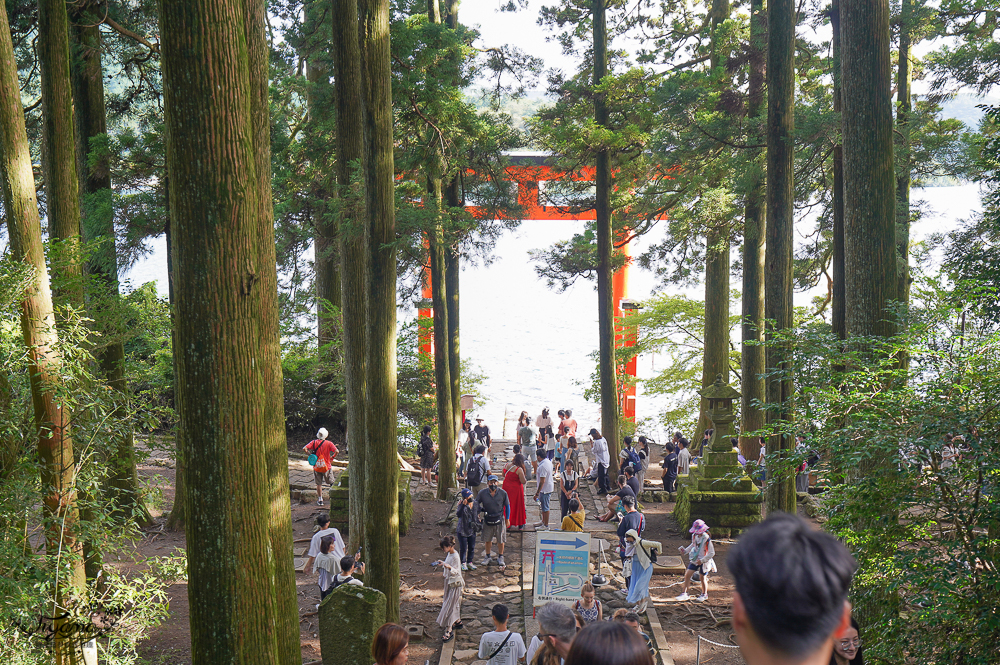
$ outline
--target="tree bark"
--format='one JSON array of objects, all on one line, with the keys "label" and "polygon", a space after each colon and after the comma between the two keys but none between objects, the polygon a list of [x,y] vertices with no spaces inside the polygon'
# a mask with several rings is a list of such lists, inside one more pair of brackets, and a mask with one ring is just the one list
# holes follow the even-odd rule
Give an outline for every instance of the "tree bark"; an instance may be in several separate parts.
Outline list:
[{"label": "tree bark", "polygon": [[789,470],[777,474],[773,470],[794,446],[794,436],[791,430],[793,390],[789,344],[780,339],[781,335],[791,333],[793,326],[793,296],[792,273],[794,180],[793,162],[794,110],[794,60],[796,8],[793,0],[771,0],[768,4],[768,56],[766,76],[768,100],[765,281],[765,316],[774,322],[766,336],[769,342],[766,354],[768,372],[781,372],[767,379],[768,422],[778,430],[768,439],[767,452],[772,462],[765,494],[765,505],[768,513],[783,511],[794,514],[796,507],[794,476]]},{"label": "tree bark", "polygon": [[[749,434],[764,428],[767,414],[760,405],[766,403],[765,383],[762,377],[765,371],[764,322],[764,256],[763,247],[765,223],[765,196],[764,183],[761,178],[755,177],[748,190],[744,211],[742,300],[741,353],[741,432],[740,447],[746,460],[757,460],[760,452],[759,437]],[[765,8],[763,0],[753,0],[750,9],[750,38],[748,46],[749,69],[748,92],[748,118],[759,119],[764,109],[766,48]],[[753,162],[759,162],[760,149],[755,149],[750,157]],[[756,134],[748,143],[759,144],[761,137]],[[752,166],[752,173],[757,173],[756,168]]]},{"label": "tree bark", "polygon": [[84,302],[82,271],[80,259],[80,208],[70,68],[69,23],[65,0],[38,0],[39,15],[37,48],[39,69],[41,74],[42,122],[42,162],[44,166],[48,225],[50,237],[60,241],[67,256],[60,272],[57,296],[66,298],[67,302],[77,308],[82,309]]},{"label": "tree bark", "polygon": [[891,336],[896,328],[887,308],[897,297],[897,260],[895,202],[896,187],[893,165],[893,123],[890,93],[891,81],[889,20],[888,1],[862,2],[858,0],[841,0],[841,16],[845,221],[846,328],[848,336]]},{"label": "tree bark", "polygon": [[[115,321],[109,320],[104,302],[118,298],[119,289],[110,170],[107,158],[102,158],[90,169],[87,165],[92,140],[107,135],[102,63],[103,45],[95,9],[97,3],[90,2],[74,9],[73,34],[76,52],[72,74],[77,165],[80,189],[82,238],[94,248],[86,266],[94,293],[88,308],[97,328],[106,334],[108,341],[96,351],[98,365],[109,386],[123,398],[127,399],[124,362],[124,346]],[[144,525],[151,524],[151,517],[141,497],[136,468],[133,431],[129,429],[126,433],[116,436],[111,458],[107,460],[108,472],[106,483],[109,497],[119,513]]]},{"label": "tree bark", "polygon": [[904,306],[908,303],[910,287],[909,256],[908,252],[910,217],[911,157],[911,142],[910,115],[912,110],[911,93],[911,59],[912,0],[902,0],[899,33],[897,84],[896,128],[899,138],[899,153],[897,157],[896,198],[897,298]]},{"label": "tree bark", "polygon": [[269,536],[274,565],[275,624],[277,644],[277,662],[281,665],[297,665],[301,664],[300,624],[293,542],[288,467],[288,455],[283,395],[284,391],[281,358],[279,311],[272,191],[269,80],[270,47],[266,35],[268,17],[264,0],[244,0],[247,45],[254,176],[249,192],[255,199],[253,203],[257,238],[258,293],[260,312],[260,335],[257,347],[264,392],[263,427],[255,433],[263,441],[269,489],[266,505],[269,510]]},{"label": "tree bark", "polygon": [[[833,150],[833,188],[832,195],[833,223],[832,262],[831,271],[833,284],[831,321],[834,334],[841,340],[846,339],[846,280],[844,260],[844,193],[843,170],[843,142],[839,139]],[[838,114],[842,113],[841,32],[840,23],[840,0],[832,0],[831,16],[833,64],[833,83],[834,111]],[[838,115],[838,124],[842,125],[842,116]]]},{"label": "tree bark", "polygon": [[[452,406],[452,429],[456,437],[462,425],[461,400],[461,370],[459,314],[460,304],[460,278],[461,258],[455,246],[447,249],[445,256],[445,276],[448,313],[448,343]],[[449,207],[462,207],[460,184],[458,178],[454,178],[445,192]]]},{"label": "tree bark", "polygon": [[[59,351],[51,293],[43,248],[32,167],[6,6],[0,2],[0,71],[0,178],[12,258],[29,269],[32,279],[20,307],[22,336],[29,353],[29,374],[40,467],[40,478],[45,497],[43,503],[46,555],[60,560],[51,616],[60,616],[64,610],[83,607],[86,600],[86,582],[82,546],[77,538],[78,514],[74,453],[69,414],[58,401],[62,360]],[[84,663],[80,642],[59,630],[68,620],[60,618],[54,622],[53,654],[56,665]],[[68,84],[68,58],[65,76]]]},{"label": "tree bark", "polygon": [[159,6],[166,129],[176,309],[174,323],[179,413],[186,466],[186,526],[192,663],[284,663],[284,603],[275,599],[276,565],[282,568],[290,537],[275,548],[272,539],[277,523],[271,510],[290,510],[286,499],[276,496],[273,462],[277,402],[280,397],[280,369],[272,366],[278,339],[269,339],[275,331],[273,237],[265,232],[270,185],[260,166],[269,150],[261,105],[266,85],[263,41],[264,9],[262,0],[196,0],[180,3],[161,1]]},{"label": "tree bark", "polygon": [[[706,232],[705,301],[705,327],[703,347],[703,364],[702,387],[709,387],[720,373],[728,384],[729,368],[729,290],[730,248],[729,225],[727,220],[712,225]],[[717,42],[715,32],[729,16],[730,8],[728,0],[713,0],[711,9],[712,39],[710,65],[713,71],[724,64],[726,59]],[[713,425],[707,414],[708,400],[701,400],[698,427],[692,440],[700,441],[700,434]]]},{"label": "tree bark", "polygon": [[366,281],[371,255],[366,238],[368,218],[365,184],[367,163],[364,136],[365,131],[362,62],[358,31],[359,25],[357,0],[334,0],[333,9],[335,96],[337,108],[337,175],[341,198],[345,204],[340,221],[340,258],[343,320],[351,324],[344,327],[343,344],[347,434],[351,473],[355,481],[349,483],[349,536],[351,552],[365,543],[366,526],[364,487],[368,454],[365,405],[366,329],[364,323],[366,316]]},{"label": "tree bark", "polygon": [[367,193],[369,208],[369,242],[371,261],[366,283],[368,297],[366,374],[368,455],[365,473],[365,504],[368,521],[380,527],[366,531],[366,546],[369,568],[366,572],[367,581],[387,596],[387,621],[396,622],[399,617],[399,547],[397,485],[398,472],[397,453],[396,338],[396,267],[394,199],[393,121],[391,89],[389,17],[389,0],[360,0],[361,48],[364,64],[365,134],[367,142]]},{"label": "tree bark", "polygon": [[[442,167],[443,157],[440,148],[436,148],[426,167],[428,175],[428,196],[425,206],[437,212],[428,236],[433,315],[435,390],[438,425],[438,459],[439,463],[437,497],[443,500],[449,498],[449,490],[457,487],[455,447],[456,431],[453,426],[453,404],[451,392],[452,375],[450,369],[450,361],[447,288],[446,283],[446,254],[449,250],[446,246],[443,227],[443,209],[444,199]],[[438,0],[428,0],[428,22],[442,24],[442,17]],[[439,145],[437,141],[432,141],[433,145]]]},{"label": "tree bark", "polygon": [[[611,460],[611,472],[616,471],[619,448],[619,411],[616,370],[614,305],[612,287],[613,270],[612,263],[613,242],[612,231],[612,215],[610,207],[611,179],[609,149],[602,149],[597,152],[595,180],[596,196],[596,226],[599,264],[597,274],[599,322],[599,375],[601,402],[601,431],[608,443]],[[594,60],[593,83],[596,87],[608,73],[607,53],[608,43],[606,23],[606,0],[593,0],[593,40]],[[608,123],[608,110],[604,94],[597,94],[594,99],[595,121],[598,126],[605,127]]]}]

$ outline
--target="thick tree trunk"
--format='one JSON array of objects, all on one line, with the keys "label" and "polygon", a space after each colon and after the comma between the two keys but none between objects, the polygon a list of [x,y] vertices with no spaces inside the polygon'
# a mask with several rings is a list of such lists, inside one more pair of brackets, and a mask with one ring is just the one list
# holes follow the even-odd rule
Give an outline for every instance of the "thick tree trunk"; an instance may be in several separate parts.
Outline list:
[{"label": "thick tree trunk", "polygon": [[[765,197],[764,182],[758,177],[749,187],[744,210],[742,302],[741,351],[741,432],[740,447],[746,460],[757,460],[760,452],[759,437],[750,434],[765,426],[766,414],[760,405],[766,402],[765,384],[762,376],[765,371],[764,322],[764,256],[763,247],[765,223]],[[764,0],[753,0],[751,7],[749,48],[748,117],[759,119],[764,108],[764,85],[767,43]],[[759,144],[762,137],[755,135],[750,142]],[[754,150],[753,161],[758,162],[760,150]]]},{"label": "thick tree trunk", "polygon": [[[433,314],[434,360],[436,402],[438,425],[438,459],[439,463],[437,497],[443,500],[449,498],[449,490],[457,488],[455,445],[457,433],[453,426],[453,404],[451,392],[452,375],[450,369],[450,361],[447,288],[446,283],[446,254],[449,250],[445,243],[442,216],[444,203],[443,176],[441,169],[443,158],[440,149],[436,149],[426,167],[428,174],[428,196],[425,206],[437,212],[433,227],[428,233]],[[442,24],[441,12],[438,0],[428,0],[428,22]]]},{"label": "thick tree trunk", "polygon": [[[330,213],[328,201],[332,196],[331,187],[333,176],[323,173],[313,185],[312,196],[316,203],[313,208],[315,285],[317,305],[317,327],[320,359],[326,363],[328,372],[323,378],[323,384],[339,370],[340,354],[328,345],[339,337],[342,326],[341,312],[342,296],[337,222]],[[314,142],[321,141],[322,129],[332,115],[333,110],[327,68],[310,61],[305,68],[309,84],[307,98],[309,118],[308,129]],[[317,146],[317,154],[325,154],[325,150]]]},{"label": "thick tree trunk", "polygon": [[[461,369],[459,316],[460,296],[460,277],[461,259],[456,247],[448,247],[445,256],[445,276],[448,313],[448,342],[452,405],[452,429],[456,437],[462,424],[461,403]],[[449,207],[461,207],[459,180],[455,178],[446,191],[446,197]]]},{"label": "thick tree trunk", "polygon": [[[365,405],[366,368],[366,282],[371,254],[366,239],[368,216],[365,189],[365,171],[367,164],[364,136],[364,100],[362,62],[358,30],[359,24],[357,0],[333,0],[333,44],[337,114],[337,175],[341,198],[345,200],[341,222],[340,253],[343,320],[351,323],[344,327],[343,345],[347,435],[351,473],[355,480],[349,484],[349,532],[350,547],[353,552],[365,542],[366,524],[364,486],[368,454]],[[352,178],[353,168],[359,165],[362,171],[357,180]]]},{"label": "thick tree trunk", "polygon": [[[772,469],[794,448],[794,437],[791,431],[793,389],[789,345],[778,338],[791,332],[793,325],[793,296],[792,273],[794,183],[793,178],[794,94],[795,3],[791,0],[771,0],[768,4],[769,41],[766,78],[768,95],[765,284],[765,316],[775,322],[767,335],[770,344],[767,349],[766,358],[768,372],[780,371],[781,375],[767,378],[768,421],[779,431],[768,439],[767,453],[774,461]],[[765,496],[767,513],[779,511],[794,513],[796,508],[794,476],[789,470],[777,474],[772,470],[768,474]]]},{"label": "thick tree trunk", "polygon": [[[52,300],[42,241],[32,167],[6,6],[0,3],[0,163],[0,178],[12,258],[31,271],[32,281],[21,304],[21,326],[24,343],[29,350],[29,373],[40,466],[40,478],[45,497],[42,507],[46,527],[45,534],[46,555],[61,559],[50,617],[61,616],[64,610],[83,607],[86,601],[86,581],[82,549],[76,533],[78,519],[74,451],[68,414],[59,403],[61,357],[59,353]],[[81,646],[73,637],[60,631],[67,619],[54,621],[54,662],[58,665],[84,663]],[[65,73],[68,85],[68,59]]]},{"label": "thick tree trunk", "polygon": [[363,54],[366,138],[368,142],[367,192],[369,207],[369,242],[371,261],[367,282],[368,303],[367,330],[367,428],[369,452],[365,476],[365,505],[368,522],[379,527],[366,531],[367,581],[387,596],[387,621],[396,622],[399,617],[399,534],[397,490],[398,467],[397,458],[396,327],[396,270],[394,196],[393,126],[389,22],[390,13],[388,0],[361,0],[359,4]]},{"label": "thick tree trunk", "polygon": [[[730,254],[729,219],[706,230],[705,305],[705,327],[703,347],[703,364],[702,387],[709,387],[720,373],[728,384],[729,370],[729,284]],[[711,14],[713,33],[710,66],[714,70],[724,64],[727,55],[718,47],[714,32],[729,17],[730,9],[728,0],[713,0]],[[698,428],[692,440],[700,441],[702,432],[712,426],[706,411],[708,405],[707,400],[701,400]]]},{"label": "thick tree trunk", "polygon": [[250,95],[250,120],[253,141],[254,177],[249,191],[254,197],[259,285],[260,335],[257,348],[264,389],[263,427],[255,433],[264,444],[268,483],[269,535],[274,565],[275,624],[277,644],[277,662],[281,665],[299,665],[302,661],[297,587],[292,542],[292,530],[280,339],[279,311],[272,192],[269,82],[269,64],[270,46],[266,38],[267,14],[264,0],[244,0]]},{"label": "thick tree trunk", "polygon": [[283,568],[291,538],[273,547],[276,519],[272,510],[289,510],[287,498],[275,496],[277,484],[272,470],[277,416],[275,402],[280,403],[280,369],[272,366],[276,356],[275,265],[267,215],[270,184],[260,169],[269,149],[261,104],[266,86],[263,40],[263,0],[195,0],[179,3],[164,1],[159,6],[163,75],[176,309],[174,331],[179,390],[177,408],[181,422],[186,468],[186,526],[192,663],[284,663],[284,607],[275,597],[276,565]]},{"label": "thick tree trunk", "polygon": [[[619,449],[619,411],[616,369],[614,305],[612,287],[613,268],[612,263],[613,242],[612,231],[612,213],[610,208],[611,178],[609,150],[604,149],[597,152],[595,181],[596,195],[596,223],[599,266],[597,273],[599,321],[599,375],[601,402],[601,431],[608,443],[611,460],[611,473],[617,471],[617,460]],[[593,0],[593,37],[594,59],[593,84],[597,86],[608,72],[607,53],[608,43],[606,23],[606,0]],[[594,98],[595,121],[598,126],[606,126],[608,122],[608,112],[605,98],[601,93]]]},{"label": "thick tree trunk", "polygon": [[[96,2],[75,8],[73,33],[76,50],[72,75],[77,163],[80,190],[82,235],[84,240],[95,245],[86,267],[95,291],[88,308],[97,328],[111,339],[96,353],[99,367],[109,386],[125,399],[127,390],[124,367],[124,346],[114,322],[108,320],[105,302],[118,297],[118,268],[115,239],[110,170],[107,158],[103,158],[91,168],[86,167],[91,141],[107,134],[102,61],[103,46],[98,22],[101,17],[95,13]],[[137,476],[133,432],[129,430],[116,437],[112,456],[108,461],[108,476],[106,482],[109,497],[120,513],[144,525],[151,523],[151,517],[141,498]]]},{"label": "thick tree trunk", "polygon": [[[833,148],[833,189],[832,193],[833,225],[832,262],[831,271],[833,284],[831,321],[834,334],[840,339],[846,339],[846,280],[844,260],[844,192],[843,169],[843,146],[841,141]],[[835,113],[842,114],[841,32],[840,25],[840,0],[833,0],[831,8],[832,45],[833,59],[833,92]]]},{"label": "thick tree trunk", "polygon": [[912,110],[911,93],[911,59],[912,0],[902,0],[899,33],[899,43],[897,81],[896,131],[899,137],[899,150],[896,156],[897,169],[896,184],[896,211],[897,281],[897,299],[904,305],[908,304],[910,285],[909,258],[908,252],[910,216],[911,158],[910,115]]},{"label": "thick tree trunk", "polygon": [[895,202],[896,185],[893,167],[893,123],[890,93],[891,82],[889,12],[887,0],[864,2],[857,0],[841,0],[841,16],[845,221],[846,326],[848,336],[891,336],[896,327],[887,308],[897,297],[897,264]]},{"label": "thick tree trunk", "polygon": [[45,168],[45,185],[49,234],[51,238],[61,241],[67,256],[59,275],[58,297],[64,297],[73,307],[82,308],[84,301],[82,273],[80,258],[80,208],[70,68],[69,23],[65,0],[38,0],[39,13],[37,50],[41,81],[43,150],[42,161]]},{"label": "thick tree trunk", "polygon": [[[849,341],[856,337],[862,352],[870,350],[866,338],[892,336],[896,330],[894,314],[890,309],[897,297],[897,223],[895,207],[896,185],[893,161],[893,124],[891,96],[890,15],[888,0],[840,0],[841,15],[843,140],[845,205],[844,216],[846,294],[846,332]],[[898,621],[899,595],[876,581],[865,582],[863,575],[858,583],[865,589],[858,594],[855,615],[862,626],[879,626],[882,635]],[[854,526],[860,532],[882,529],[898,518],[897,507],[890,496],[873,497],[869,492],[864,505],[874,508]],[[878,482],[880,477],[897,475],[896,462],[882,454],[864,458],[856,472],[867,481]],[[893,556],[894,543],[887,539],[879,552],[878,542],[868,553],[870,561]]]}]

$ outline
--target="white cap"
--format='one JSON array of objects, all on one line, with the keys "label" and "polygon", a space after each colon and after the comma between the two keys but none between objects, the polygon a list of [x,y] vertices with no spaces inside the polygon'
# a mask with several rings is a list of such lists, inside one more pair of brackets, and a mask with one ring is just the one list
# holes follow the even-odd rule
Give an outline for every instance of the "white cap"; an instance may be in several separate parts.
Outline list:
[{"label": "white cap", "polygon": [[321,427],[318,431],[316,436],[320,439],[326,439],[328,435],[328,430],[325,428]]}]

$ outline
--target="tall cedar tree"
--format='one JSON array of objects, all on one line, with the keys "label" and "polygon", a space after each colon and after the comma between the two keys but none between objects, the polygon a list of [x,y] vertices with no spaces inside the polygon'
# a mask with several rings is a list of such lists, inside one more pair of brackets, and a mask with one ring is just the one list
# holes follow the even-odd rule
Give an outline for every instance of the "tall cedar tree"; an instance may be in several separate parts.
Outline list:
[{"label": "tall cedar tree", "polygon": [[912,110],[911,91],[911,50],[914,15],[913,8],[913,0],[902,0],[898,26],[898,63],[896,83],[897,90],[896,113],[896,131],[899,138],[898,149],[895,160],[898,166],[896,178],[896,209],[897,282],[896,295],[899,301],[905,305],[909,300],[910,280],[909,261],[910,193],[912,168],[911,161],[911,137],[910,118]]},{"label": "tall cedar tree", "polygon": [[[366,282],[371,255],[366,238],[368,217],[364,170],[367,164],[364,136],[364,107],[362,63],[358,30],[358,0],[333,0],[333,46],[337,119],[337,179],[341,194],[340,258],[343,320],[351,323],[343,328],[343,345],[347,435],[351,472],[356,480],[349,484],[349,533],[351,552],[364,543],[367,520],[365,512],[365,479],[368,454],[365,399],[366,329],[362,323],[366,318]],[[359,166],[361,170],[360,178],[354,171]]]},{"label": "tall cedar tree", "polygon": [[[715,380],[717,375],[721,374],[725,383],[729,381],[729,354],[730,340],[729,317],[730,235],[729,219],[720,219],[706,229],[705,306],[705,329],[702,374],[702,387],[709,387]],[[728,0],[712,0],[711,14],[712,38],[710,65],[713,72],[725,64],[726,57],[720,42],[722,24],[729,18],[730,6]],[[694,434],[693,441],[700,441],[701,432],[711,426],[707,414],[708,400],[702,400],[698,429]]]},{"label": "tall cedar tree", "polygon": [[[75,54],[72,71],[76,149],[81,203],[81,230],[84,241],[96,244],[86,266],[94,290],[88,309],[98,328],[108,333],[108,340],[98,349],[97,358],[100,369],[109,386],[124,397],[126,392],[124,343],[114,329],[105,304],[117,298],[119,286],[109,159],[106,154],[91,155],[91,144],[107,137],[107,118],[102,60],[104,46],[99,23],[99,2],[89,0],[74,7],[72,30]],[[141,499],[137,475],[133,433],[130,428],[125,434],[116,437],[112,455],[108,460],[108,485],[112,502],[122,514],[130,517],[134,515],[140,524],[150,524],[150,515]]]},{"label": "tall cedar tree", "polygon": [[[893,116],[892,112],[889,10],[888,0],[841,0],[842,89],[845,214],[846,331],[849,339],[856,338],[865,346],[872,337],[891,337],[895,331],[895,321],[890,308],[898,293],[895,205],[896,187],[893,158]],[[866,584],[862,581],[856,592],[856,613],[862,626],[881,624],[891,620],[898,607],[898,597],[878,581]],[[891,477],[898,472],[892,460],[868,456],[859,470],[869,482],[878,482],[882,476]],[[869,507],[868,518],[884,526],[898,519],[891,496]],[[880,556],[893,557],[892,540],[886,539],[886,549]]]},{"label": "tall cedar tree", "polygon": [[399,533],[397,483],[399,471],[397,456],[396,335],[396,273],[393,138],[393,115],[391,90],[390,11],[388,0],[360,0],[359,5],[366,141],[366,190],[369,217],[367,241],[371,257],[366,282],[367,305],[366,328],[366,419],[368,455],[365,465],[365,510],[370,528],[366,530],[367,582],[387,596],[387,620],[393,622],[399,619]]},{"label": "tall cedar tree", "polygon": [[285,570],[276,579],[275,566],[289,565],[290,537],[275,547],[272,510],[290,510],[285,497],[275,495],[277,484],[270,469],[278,417],[273,406],[282,389],[277,355],[276,282],[267,146],[265,17],[263,0],[198,0],[159,3],[174,273],[176,381],[184,386],[177,399],[187,469],[186,527],[192,657],[194,663],[286,663],[286,623],[276,616],[287,604],[276,599],[276,591],[285,592]]},{"label": "tall cedar tree", "polygon": [[[456,243],[447,248],[445,255],[445,279],[448,316],[448,345],[452,408],[452,430],[456,436],[461,426],[461,383],[459,310],[460,298],[460,256]],[[446,205],[450,208],[464,207],[464,199],[460,175],[455,174],[444,186]],[[458,18],[459,0],[445,0],[445,23],[454,31],[458,26]],[[455,70],[457,79],[457,66]]]},{"label": "tall cedar tree", "polygon": [[245,15],[244,31],[248,58],[250,115],[254,180],[247,194],[252,194],[256,226],[257,279],[260,333],[257,347],[264,390],[263,427],[255,432],[264,445],[268,483],[267,501],[269,534],[274,567],[275,622],[278,664],[297,665],[301,662],[300,632],[297,587],[292,545],[292,532],[286,430],[283,395],[278,294],[272,196],[271,151],[269,89],[269,42],[265,39],[268,17],[264,0],[243,0]]},{"label": "tall cedar tree", "polygon": [[[599,378],[601,406],[601,430],[608,444],[611,460],[611,474],[616,472],[619,447],[619,412],[615,356],[615,329],[612,278],[614,270],[612,263],[613,244],[612,229],[612,217],[610,201],[612,185],[609,148],[603,146],[596,154],[595,182],[596,198],[595,213],[596,239],[598,256],[597,283],[598,288]],[[608,72],[608,42],[606,20],[606,0],[593,0],[593,84],[598,87]],[[604,92],[594,94],[594,114],[596,126],[603,128],[608,126],[608,111]]]},{"label": "tall cedar tree", "polygon": [[[844,259],[844,192],[843,169],[843,146],[841,137],[833,146],[833,155],[832,212],[833,216],[832,233],[832,256],[831,260],[832,292],[831,320],[833,333],[840,339],[846,339],[846,281]],[[840,4],[842,0],[833,0],[831,8],[833,89],[833,103],[839,128],[842,124],[842,73]]]},{"label": "tall cedar tree", "polygon": [[[439,499],[448,499],[450,490],[456,487],[456,457],[454,453],[457,433],[453,422],[452,377],[450,369],[451,354],[449,347],[450,335],[446,275],[446,255],[449,250],[446,246],[443,224],[444,190],[442,169],[444,157],[434,129],[427,129],[431,134],[432,153],[426,165],[427,189],[425,204],[433,213],[431,229],[426,231],[430,258],[430,274],[432,295],[435,391],[438,426],[438,455],[439,465],[437,495]],[[428,23],[441,25],[443,21],[438,0],[428,0]],[[452,76],[446,69],[440,74],[455,80],[458,76]]]},{"label": "tall cedar tree", "polygon": [[[771,342],[767,349],[767,384],[768,422],[777,430],[768,438],[767,453],[773,459],[781,459],[793,448],[794,438],[788,426],[792,416],[792,384],[788,343],[779,337],[792,331],[793,323],[793,295],[792,272],[794,181],[793,163],[794,109],[795,78],[794,67],[796,8],[793,0],[771,0],[768,4],[768,54],[766,80],[768,98],[765,283],[765,316],[773,322],[767,336]],[[769,479],[765,493],[766,511],[770,513],[778,511],[795,513],[796,499],[793,477],[774,474]]]},{"label": "tall cedar tree", "polygon": [[[764,319],[764,280],[765,184],[760,176],[749,184],[744,205],[744,226],[742,256],[743,274],[741,344],[741,434],[740,447],[746,459],[757,460],[760,450],[759,437],[747,434],[763,429],[767,415],[760,405],[766,403],[766,390],[763,375],[765,371],[765,349],[763,345]],[[764,0],[752,0],[750,8],[750,33],[748,45],[748,101],[747,114],[751,119],[759,120],[766,111],[764,105],[764,86],[767,41]],[[763,138],[756,132],[749,142],[758,145]],[[758,147],[752,159],[756,161],[760,152]]]},{"label": "tall cedar tree", "polygon": [[[46,554],[61,563],[57,572],[53,616],[59,616],[78,601],[85,601],[86,583],[82,549],[76,533],[78,518],[74,454],[69,418],[58,402],[61,365],[52,299],[42,243],[40,221],[14,51],[5,4],[0,3],[0,174],[3,202],[6,211],[12,258],[30,269],[32,278],[21,304],[22,335],[30,357],[29,373],[40,464],[40,479],[46,498],[42,505]],[[59,629],[73,619],[62,618],[55,620],[53,650],[56,665],[83,663],[79,641]]]},{"label": "tall cedar tree", "polygon": [[60,292],[73,307],[82,308],[84,304],[82,270],[80,260],[80,208],[70,68],[69,21],[65,0],[38,0],[38,63],[41,76],[41,87],[43,140],[42,163],[44,168],[49,232],[51,237],[62,242],[67,253],[59,278]]}]

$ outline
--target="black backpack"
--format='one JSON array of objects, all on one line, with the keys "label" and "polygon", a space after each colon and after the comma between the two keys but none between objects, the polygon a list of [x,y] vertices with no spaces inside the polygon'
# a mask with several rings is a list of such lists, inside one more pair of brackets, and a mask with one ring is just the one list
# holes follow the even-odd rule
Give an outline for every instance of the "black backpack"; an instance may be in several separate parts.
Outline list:
[{"label": "black backpack", "polygon": [[483,462],[484,457],[478,457],[480,458],[471,460],[470,467],[467,472],[466,478],[468,486],[475,486],[483,483],[485,471],[486,471]]}]

